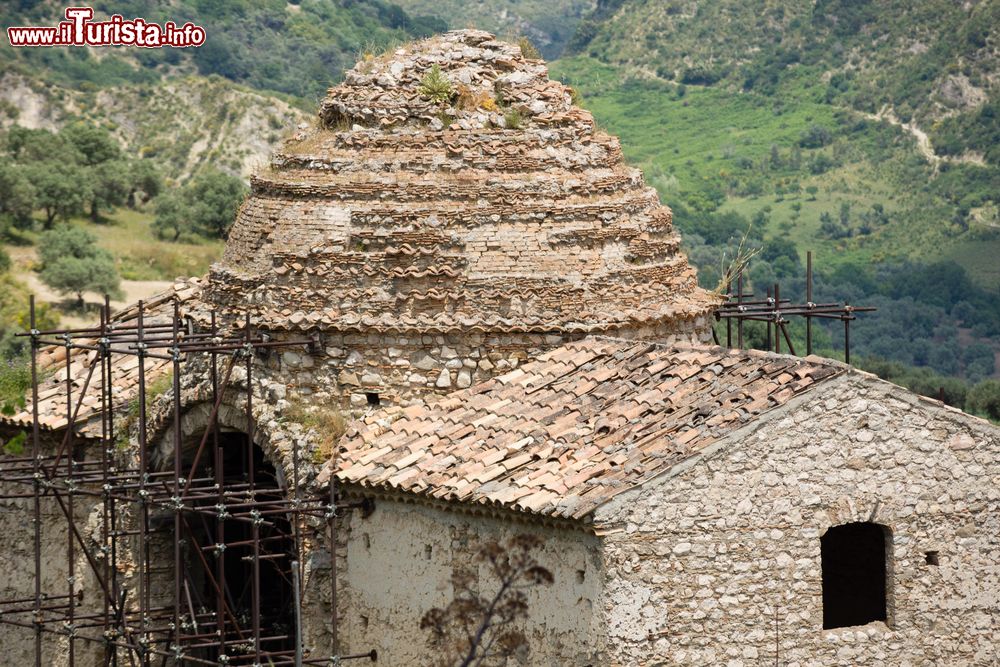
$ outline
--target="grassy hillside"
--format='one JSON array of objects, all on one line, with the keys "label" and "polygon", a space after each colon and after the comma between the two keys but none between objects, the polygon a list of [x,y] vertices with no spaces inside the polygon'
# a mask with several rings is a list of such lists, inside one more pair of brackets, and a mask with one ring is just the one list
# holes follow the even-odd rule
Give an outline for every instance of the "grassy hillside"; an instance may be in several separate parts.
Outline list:
[{"label": "grassy hillside", "polygon": [[729,0],[707,3],[690,0],[610,0],[582,25],[570,46],[571,51],[664,80],[758,92],[774,97],[803,96],[874,114],[888,105],[903,122],[913,121],[928,132],[939,153],[1000,164],[1000,121],[997,116],[1000,87],[1000,3],[990,0],[960,3],[943,0],[767,0],[751,3]]},{"label": "grassy hillside", "polygon": [[[631,68],[609,65],[583,55],[554,62],[551,74],[576,88],[603,127],[620,137],[628,160],[639,166],[671,207],[704,286],[716,287],[724,261],[749,227],[751,243],[764,249],[751,265],[750,276],[757,291],[780,281],[783,294],[802,298],[805,251],[814,251],[819,269],[817,289],[822,298],[877,305],[880,311],[859,321],[852,336],[854,359],[867,355],[923,368],[939,376],[961,376],[974,383],[996,374],[1000,352],[1000,272],[995,258],[1000,251],[1000,233],[996,210],[996,168],[976,164],[927,160],[911,131],[859,111],[804,94],[779,98],[759,92],[665,81]],[[830,327],[822,352],[834,357],[842,354],[842,333]]]},{"label": "grassy hillside", "polygon": [[477,0],[396,0],[410,14],[432,15],[441,18],[453,29],[472,27],[490,31],[502,36],[527,36],[546,59],[553,59],[560,56],[566,44],[574,35],[581,19],[591,14],[598,4],[596,0],[519,0],[515,1]]}]

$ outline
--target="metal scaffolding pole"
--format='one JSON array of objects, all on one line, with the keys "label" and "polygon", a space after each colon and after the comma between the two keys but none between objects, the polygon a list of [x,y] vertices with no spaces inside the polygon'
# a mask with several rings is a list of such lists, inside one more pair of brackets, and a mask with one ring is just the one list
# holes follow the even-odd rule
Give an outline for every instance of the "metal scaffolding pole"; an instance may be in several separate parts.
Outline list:
[{"label": "metal scaffolding pole", "polygon": [[[368,506],[364,503],[338,503],[335,482],[328,493],[305,494],[300,486],[300,448],[296,441],[292,456],[292,486],[281,484],[279,476],[257,465],[253,380],[256,353],[266,349],[310,344],[307,340],[271,340],[256,334],[249,314],[229,319],[230,326],[220,327],[214,311],[206,331],[185,320],[175,298],[166,312],[141,301],[127,318],[113,317],[106,297],[98,326],[38,331],[34,298],[29,302],[31,386],[31,456],[0,455],[0,483],[26,487],[25,493],[3,493],[4,498],[31,498],[34,563],[33,594],[0,602],[0,624],[34,631],[34,665],[46,664],[43,651],[66,650],[67,665],[73,667],[83,643],[102,646],[104,667],[117,666],[124,655],[130,667],[158,665],[327,665],[354,659],[376,660],[375,651],[337,656],[336,561],[336,521],[340,512]],[[309,653],[303,644],[301,629],[303,583],[303,525],[304,521],[327,522],[331,539],[333,608],[331,618],[334,641],[329,656]],[[39,398],[41,350],[57,347],[65,352],[62,386],[66,430],[51,454],[44,452]],[[206,359],[212,409],[209,422],[190,461],[184,457],[182,375],[188,362],[203,355]],[[54,501],[66,523],[66,589],[49,592],[42,576],[42,502]],[[220,433],[218,417],[236,365],[245,361],[247,438],[237,448]],[[155,461],[150,452],[150,409],[173,430],[173,461]],[[136,370],[135,416],[121,414],[122,398],[115,390],[116,372],[126,363]],[[134,425],[137,451],[131,460],[118,450],[116,414]],[[102,596],[84,608],[78,562],[82,556]],[[151,373],[172,372],[169,403],[150,398]],[[100,517],[99,530],[84,537],[74,517],[90,501]],[[171,538],[171,566],[154,561],[151,547]],[[120,577],[123,561],[134,566],[135,592],[123,587]],[[265,566],[269,588],[276,580],[290,586],[264,596]],[[227,560],[250,575],[248,585],[240,572],[227,572]],[[92,456],[80,458],[90,444],[99,448]],[[220,373],[219,357],[230,357],[224,372]],[[63,637],[65,650],[47,643]],[[89,422],[100,436],[83,433]],[[228,471],[227,457],[241,466]],[[264,608],[269,600],[280,609]],[[80,420],[83,405],[90,411]]]}]

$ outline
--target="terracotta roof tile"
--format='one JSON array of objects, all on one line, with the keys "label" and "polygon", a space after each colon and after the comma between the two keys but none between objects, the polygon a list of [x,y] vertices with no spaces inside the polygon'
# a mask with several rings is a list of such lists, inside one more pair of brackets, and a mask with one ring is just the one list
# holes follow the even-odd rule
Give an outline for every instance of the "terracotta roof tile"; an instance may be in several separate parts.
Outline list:
[{"label": "terracotta roof tile", "polygon": [[580,520],[612,497],[647,480],[703,450],[756,417],[843,370],[818,358],[802,359],[704,346],[664,346],[641,342],[592,337],[560,347],[510,373],[462,391],[427,407],[411,407],[396,415],[390,431],[383,433],[376,422],[387,416],[377,412],[348,430],[337,465],[340,478],[370,486],[387,486],[453,501],[498,503],[517,510]]},{"label": "terracotta roof tile", "polygon": [[[55,430],[62,429],[68,425],[66,405],[66,352],[64,346],[44,346],[39,349],[38,364],[42,378],[39,383],[39,420],[43,428]],[[99,365],[87,383],[91,367],[97,356],[97,352],[83,349],[75,349],[71,356],[72,399],[74,406],[79,399],[79,392],[86,386],[86,392],[77,415],[75,430],[79,435],[96,438],[101,436],[100,401],[101,389],[101,374]],[[147,325],[167,323],[172,319],[173,297],[179,298],[181,317],[191,314],[190,309],[199,307],[202,281],[195,278],[177,281],[171,288],[144,301],[144,320]],[[138,394],[138,357],[114,354],[112,364],[111,382],[117,411],[122,408]],[[145,362],[147,384],[170,371],[170,362],[148,356]],[[31,427],[32,411],[29,395],[25,409],[13,416],[0,416],[1,421],[21,427]],[[137,315],[137,305],[132,305],[112,315],[111,326],[133,325]],[[97,345],[96,339],[76,338],[75,343]]]}]

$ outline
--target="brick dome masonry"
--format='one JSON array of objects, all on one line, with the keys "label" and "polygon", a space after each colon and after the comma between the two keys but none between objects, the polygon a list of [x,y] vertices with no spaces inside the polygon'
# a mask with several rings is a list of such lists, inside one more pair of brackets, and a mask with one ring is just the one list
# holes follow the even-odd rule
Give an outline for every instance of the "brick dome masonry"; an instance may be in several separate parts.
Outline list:
[{"label": "brick dome masonry", "polygon": [[[685,327],[716,303],[697,287],[694,272],[678,249],[679,237],[671,227],[671,215],[637,171],[624,165],[618,140],[595,129],[592,114],[572,104],[570,88],[548,79],[544,62],[522,58],[519,48],[479,31],[461,31],[418,42],[381,58],[363,59],[322,103],[318,128],[298,132],[253,180],[253,194],[237,218],[223,261],[212,273],[212,294],[222,302],[252,300],[272,322],[346,330],[489,331],[602,331],[638,326]],[[446,101],[434,101],[420,85],[435,65],[447,83]]]},{"label": "brick dome masonry", "polygon": [[[511,350],[536,351],[594,332],[630,337],[702,339],[707,331],[706,316],[718,301],[697,286],[695,271],[681,252],[670,214],[636,169],[625,166],[618,139],[597,130],[591,114],[573,104],[572,89],[549,79],[545,62],[523,58],[520,49],[481,31],[465,30],[434,37],[358,63],[321,104],[317,126],[297,131],[252,182],[252,193],[237,217],[222,261],[213,268],[206,289],[208,300],[221,308],[250,306],[263,326],[271,330],[317,331],[335,335],[406,336],[395,348],[427,348],[427,335],[459,336],[458,344],[469,343],[469,336],[508,336],[502,343]],[[435,366],[422,369],[414,382],[397,359],[389,360],[387,347],[379,385],[425,385],[437,390],[466,385],[499,359],[480,364],[481,356],[465,362],[468,378]],[[368,360],[379,355],[368,344]]]}]

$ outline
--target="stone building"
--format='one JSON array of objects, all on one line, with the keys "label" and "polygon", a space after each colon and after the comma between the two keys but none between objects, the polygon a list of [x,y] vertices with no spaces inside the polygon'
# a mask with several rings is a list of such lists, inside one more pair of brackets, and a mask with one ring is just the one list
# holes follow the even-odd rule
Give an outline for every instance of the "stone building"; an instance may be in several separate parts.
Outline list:
[{"label": "stone building", "polygon": [[[522,58],[519,47],[497,41],[487,33],[461,30],[361,61],[322,103],[316,127],[300,129],[252,182],[252,193],[239,212],[222,259],[207,278],[205,300],[219,307],[255,308],[259,325],[271,331],[307,332],[320,337],[325,353],[314,359],[287,358],[281,377],[299,391],[318,391],[356,409],[377,401],[394,403],[471,385],[556,345],[591,333],[670,340],[697,340],[706,334],[706,316],[719,301],[699,288],[671,224],[671,214],[636,169],[625,166],[618,140],[597,129],[590,113],[574,105],[571,89],[548,78],[544,62]],[[422,89],[433,67],[447,83],[437,98]]]},{"label": "stone building", "polygon": [[[716,296],[698,288],[666,209],[636,170],[625,167],[617,141],[598,130],[567,87],[548,79],[545,65],[480,31],[458,31],[361,61],[321,105],[317,126],[300,128],[253,183],[220,261],[206,278],[186,280],[144,306],[147,321],[167,321],[175,298],[190,331],[205,331],[214,310],[224,327],[238,332],[247,310],[255,328],[274,340],[308,338],[309,346],[254,357],[252,379],[235,367],[217,412],[224,439],[253,450],[275,493],[321,492],[334,475],[347,499],[374,502],[374,511],[346,513],[333,546],[319,529],[305,536],[304,641],[315,654],[377,651],[379,665],[430,665],[435,655],[418,623],[425,612],[450,600],[454,572],[474,570],[478,545],[527,532],[544,541],[539,559],[554,574],[554,585],[531,591],[527,632],[530,665],[993,665],[1000,645],[1000,431],[989,424],[830,360],[728,350],[706,345]],[[26,500],[1,501],[0,532],[11,537],[0,553],[0,598],[25,597],[32,586]],[[211,380],[203,357],[184,364],[180,439],[186,463],[212,424]],[[170,470],[173,459],[172,389],[150,394],[148,454],[155,470]],[[39,406],[45,440],[51,448],[67,430],[65,376],[58,369],[41,387]],[[65,579],[64,532],[55,511],[44,518],[46,582]],[[97,385],[90,385],[77,417],[76,436],[85,461],[101,431]],[[92,356],[55,347],[42,352],[42,367],[68,370],[80,392]],[[127,406],[137,393],[138,366],[125,358],[114,365],[110,390],[117,406]],[[5,653],[17,664],[29,664],[32,636],[0,625]],[[339,413],[358,418],[333,448],[323,448],[325,421],[302,417]],[[137,455],[134,417],[117,425],[123,458]],[[95,544],[99,523],[92,503],[75,509]],[[76,574],[85,605],[97,605],[94,578]],[[330,624],[333,572],[337,582],[338,638],[334,647]],[[156,387],[169,363],[149,359],[146,384]],[[49,664],[65,664],[65,641],[46,645]],[[157,574],[171,572],[173,552],[158,549]],[[75,665],[101,664],[96,653],[80,650]],[[31,423],[29,410],[4,420],[15,427]],[[134,306],[115,316],[117,324],[135,321]],[[169,586],[154,577],[157,600],[170,595]],[[199,570],[195,558],[185,554],[184,569]]]},{"label": "stone building", "polygon": [[542,536],[546,545],[540,560],[552,569],[556,583],[531,599],[532,665],[997,665],[1000,656],[1000,428],[834,361],[696,346],[672,346],[593,337],[551,351],[530,364],[430,405],[376,412],[351,428],[324,476],[336,473],[356,494],[376,494],[378,510],[366,520],[352,518],[342,575],[346,590],[344,640],[352,649],[374,644],[391,664],[430,664],[424,635],[407,620],[449,597],[448,574],[466,565],[474,543],[525,531]]}]

